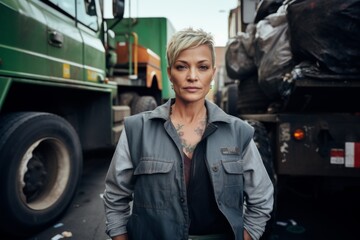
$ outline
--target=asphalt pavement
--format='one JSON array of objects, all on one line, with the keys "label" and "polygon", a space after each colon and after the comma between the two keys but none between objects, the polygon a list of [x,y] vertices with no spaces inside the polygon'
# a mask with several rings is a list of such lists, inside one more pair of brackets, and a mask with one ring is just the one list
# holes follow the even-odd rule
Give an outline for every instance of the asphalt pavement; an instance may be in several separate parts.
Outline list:
[{"label": "asphalt pavement", "polygon": [[[359,227],[360,219],[360,192],[357,186],[336,189],[332,188],[319,194],[312,178],[304,178],[293,182],[289,181],[282,185],[278,198],[278,206],[276,220],[272,234],[268,240],[360,240],[360,235]],[[61,233],[70,234],[72,238],[63,238],[61,239],[86,240],[106,240],[110,239],[105,233],[105,220],[103,203],[101,198],[104,188],[104,180],[113,152],[111,151],[86,154],[85,159],[82,179],[77,193],[71,205],[62,218],[61,218],[53,225],[38,234],[26,240],[58,240]]]}]

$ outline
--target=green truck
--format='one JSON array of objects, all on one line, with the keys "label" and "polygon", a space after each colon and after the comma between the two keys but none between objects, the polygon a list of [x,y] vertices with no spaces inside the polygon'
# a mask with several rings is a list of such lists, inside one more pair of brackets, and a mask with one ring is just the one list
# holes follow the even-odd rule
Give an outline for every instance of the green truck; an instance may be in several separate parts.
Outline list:
[{"label": "green truck", "polygon": [[[167,75],[166,50],[166,45],[168,40],[175,31],[174,27],[168,19],[161,17],[144,17],[142,18],[125,18],[117,24],[115,20],[109,20],[107,25],[111,26],[114,25],[113,29],[115,33],[115,39],[118,45],[118,51],[122,49],[127,50],[129,46],[126,45],[129,32],[133,34],[129,37],[138,39],[138,56],[139,58],[138,71],[143,74],[147,73],[148,77],[140,75],[140,79],[147,80],[141,84],[147,86],[146,91],[154,84],[158,84],[158,86],[153,86],[154,90],[161,88],[161,95],[156,96],[156,93],[150,94],[156,97],[156,100],[162,99],[163,100],[168,99],[174,96],[174,93],[170,86],[170,82]],[[124,54],[123,51],[118,56],[118,64],[119,68],[117,72],[115,71],[113,79],[121,85],[128,85],[126,78],[124,83],[121,79],[115,77],[120,75],[120,71],[122,71],[121,62],[126,64],[130,61],[126,58],[131,54]],[[148,55],[152,56],[156,55],[147,67],[147,71],[145,71],[144,66],[145,60],[140,58],[147,58]],[[154,73],[158,80],[154,82]],[[139,84],[135,82],[135,87]],[[152,67],[156,66],[157,70]],[[160,73],[156,73],[159,69]],[[139,90],[134,91],[139,93]]]},{"label": "green truck", "polygon": [[124,0],[103,1],[97,0],[0,0],[0,7],[0,106],[0,227],[2,232],[25,236],[37,231],[54,222],[68,207],[76,192],[82,169],[83,153],[87,151],[115,147],[123,126],[124,117],[154,108],[173,95],[167,80],[165,50],[167,40],[175,30],[166,18],[134,18],[123,19],[124,7]]}]

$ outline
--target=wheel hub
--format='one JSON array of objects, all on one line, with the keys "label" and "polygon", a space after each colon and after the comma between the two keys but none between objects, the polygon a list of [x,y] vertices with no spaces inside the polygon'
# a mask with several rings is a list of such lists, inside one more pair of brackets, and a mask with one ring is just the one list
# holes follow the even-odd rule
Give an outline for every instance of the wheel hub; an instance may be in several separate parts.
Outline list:
[{"label": "wheel hub", "polygon": [[26,197],[26,202],[30,202],[36,198],[41,192],[46,182],[48,174],[44,165],[40,158],[36,156],[33,156],[29,161],[27,165],[27,170],[24,176],[25,187],[24,185],[23,190],[23,191]]}]

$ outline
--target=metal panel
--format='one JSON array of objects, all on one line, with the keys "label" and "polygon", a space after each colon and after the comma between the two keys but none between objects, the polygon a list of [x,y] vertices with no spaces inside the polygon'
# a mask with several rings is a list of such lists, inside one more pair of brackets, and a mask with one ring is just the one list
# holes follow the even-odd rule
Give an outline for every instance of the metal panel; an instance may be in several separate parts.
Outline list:
[{"label": "metal panel", "polygon": [[[360,177],[360,168],[352,168],[346,167],[344,161],[335,162],[331,160],[331,150],[336,149],[341,149],[345,152],[345,142],[360,142],[360,116],[345,114],[321,114],[315,115],[309,114],[295,115],[279,115],[279,122],[277,125],[277,133],[278,149],[276,149],[277,155],[277,166],[279,174],[294,175],[332,176],[356,176]],[[304,130],[306,134],[305,140],[297,141],[291,135],[296,128],[300,128]]]}]

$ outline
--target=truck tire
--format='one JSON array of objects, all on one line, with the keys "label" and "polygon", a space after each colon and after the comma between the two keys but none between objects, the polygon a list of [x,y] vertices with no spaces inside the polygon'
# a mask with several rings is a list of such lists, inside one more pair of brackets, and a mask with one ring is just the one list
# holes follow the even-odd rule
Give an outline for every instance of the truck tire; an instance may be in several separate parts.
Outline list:
[{"label": "truck tire", "polygon": [[258,79],[256,75],[254,75],[246,79],[241,80],[239,86],[239,98],[238,103],[239,113],[241,114],[264,113],[266,113],[267,109],[267,108],[271,102],[269,98],[268,98],[260,87],[258,83]]},{"label": "truck tire", "polygon": [[118,96],[119,97],[119,101],[118,99],[120,105],[126,105],[130,107],[131,109],[132,104],[138,100],[139,96],[136,92],[126,92],[124,93],[123,93]]},{"label": "truck tire", "polygon": [[157,104],[155,98],[151,96],[141,96],[133,103],[131,111],[133,115],[141,112],[148,111],[155,109],[157,106]]},{"label": "truck tire", "polygon": [[82,154],[80,142],[77,134],[71,125],[64,119],[53,114],[34,112],[20,112],[5,115],[0,118],[0,186],[1,191],[0,206],[1,232],[21,236],[27,236],[36,232],[54,222],[70,204],[75,194],[79,181],[82,169]]},{"label": "truck tire", "polygon": [[274,203],[270,221],[266,225],[265,231],[261,239],[261,240],[265,240],[270,239],[270,236],[273,231],[274,226],[276,221],[277,201],[277,194],[278,190],[277,185],[277,175],[275,171],[274,162],[274,157],[272,151],[270,139],[267,131],[265,127],[261,122],[252,120],[246,120],[255,130],[254,134],[253,139],[258,149],[263,161],[265,167],[274,187]]},{"label": "truck tire", "polygon": [[225,109],[227,113],[231,115],[236,116],[238,115],[237,107],[238,103],[238,85],[237,83],[233,83],[233,84],[228,85],[227,90],[227,100]]}]

